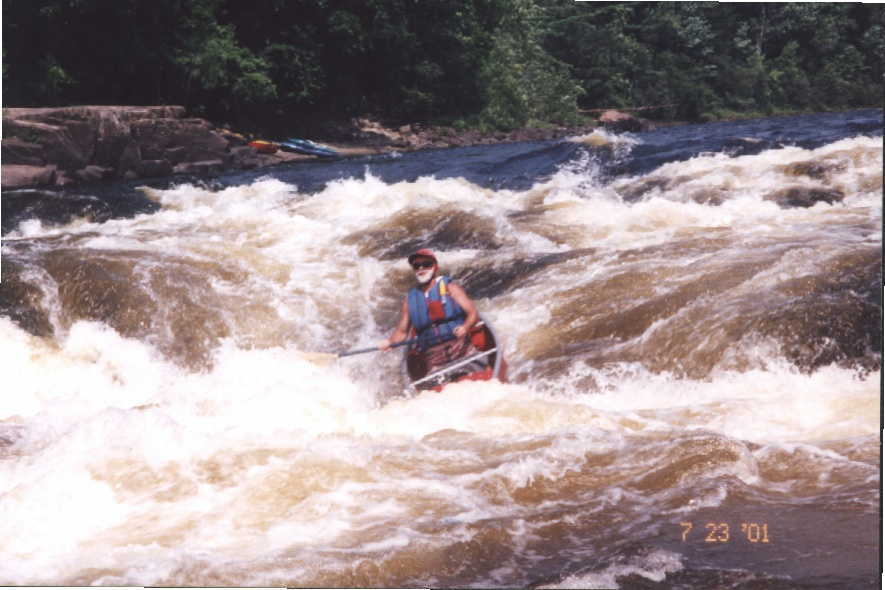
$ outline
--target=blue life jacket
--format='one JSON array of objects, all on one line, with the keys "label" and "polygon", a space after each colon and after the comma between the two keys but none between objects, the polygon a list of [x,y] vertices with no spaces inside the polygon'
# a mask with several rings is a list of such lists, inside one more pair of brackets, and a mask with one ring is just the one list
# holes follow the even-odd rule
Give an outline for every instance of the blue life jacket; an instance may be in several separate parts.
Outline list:
[{"label": "blue life jacket", "polygon": [[[408,294],[408,311],[411,324],[414,329],[419,340],[418,345],[421,350],[453,338],[454,329],[465,322],[466,316],[465,312],[447,292],[447,285],[450,280],[447,276],[441,276],[436,279],[435,285],[431,287],[426,298],[423,289],[416,287],[411,289]],[[444,313],[437,313],[438,318],[434,319],[431,314],[430,306],[433,302],[437,302],[435,308],[441,306]]]}]

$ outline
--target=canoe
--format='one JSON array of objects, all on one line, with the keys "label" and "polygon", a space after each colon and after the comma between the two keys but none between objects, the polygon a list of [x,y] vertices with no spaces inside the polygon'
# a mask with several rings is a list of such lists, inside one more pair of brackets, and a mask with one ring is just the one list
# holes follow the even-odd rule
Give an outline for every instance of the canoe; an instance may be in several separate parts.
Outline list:
[{"label": "canoe", "polygon": [[289,151],[322,157],[341,157],[338,152],[326,146],[305,139],[292,138],[280,143],[280,148]]},{"label": "canoe", "polygon": [[280,148],[279,144],[272,142],[261,140],[250,141],[248,145],[260,153],[271,154],[275,153]]},{"label": "canoe", "polygon": [[499,341],[492,326],[481,318],[470,334],[471,339],[478,352],[453,362],[442,368],[428,374],[422,352],[414,345],[408,348],[404,353],[401,370],[407,386],[406,391],[411,393],[429,389],[441,391],[444,386],[450,383],[468,380],[482,381],[495,379],[502,382],[507,382],[507,364],[499,347]]}]

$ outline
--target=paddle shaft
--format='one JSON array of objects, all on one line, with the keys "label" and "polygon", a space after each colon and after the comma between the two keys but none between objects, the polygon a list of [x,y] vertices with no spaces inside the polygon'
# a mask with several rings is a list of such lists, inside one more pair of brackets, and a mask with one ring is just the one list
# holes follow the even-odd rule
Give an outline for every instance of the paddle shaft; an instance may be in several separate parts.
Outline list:
[{"label": "paddle shaft", "polygon": [[[350,356],[372,352],[380,351],[381,350],[378,346],[352,350],[336,354],[336,356],[341,357]],[[420,338],[414,338],[406,340],[397,343],[391,344],[390,348],[394,348],[413,344],[418,342]],[[442,338],[438,336],[430,340],[434,345],[454,338],[454,336],[449,336]]]},{"label": "paddle shaft", "polygon": [[[350,356],[372,352],[376,352],[382,350],[376,346],[367,348],[352,350],[336,354],[339,357]],[[405,340],[391,345],[391,348],[394,348],[411,344],[415,343],[419,340],[416,338],[413,339]]]}]

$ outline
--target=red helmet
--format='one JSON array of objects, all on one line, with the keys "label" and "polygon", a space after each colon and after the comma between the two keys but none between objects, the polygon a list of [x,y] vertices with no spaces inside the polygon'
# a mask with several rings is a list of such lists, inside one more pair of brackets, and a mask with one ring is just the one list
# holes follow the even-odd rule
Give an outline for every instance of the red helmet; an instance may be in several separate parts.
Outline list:
[{"label": "red helmet", "polygon": [[425,248],[426,249],[421,249],[408,256],[408,261],[410,265],[415,258],[422,257],[426,257],[432,259],[434,263],[438,265],[438,261],[433,251]]}]

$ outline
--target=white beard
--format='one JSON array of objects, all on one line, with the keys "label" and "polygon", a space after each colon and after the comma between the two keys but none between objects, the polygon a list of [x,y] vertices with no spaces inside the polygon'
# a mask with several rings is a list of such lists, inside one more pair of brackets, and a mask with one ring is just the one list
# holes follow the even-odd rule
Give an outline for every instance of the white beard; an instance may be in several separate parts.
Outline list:
[{"label": "white beard", "polygon": [[434,272],[433,269],[429,269],[425,270],[422,270],[415,273],[416,278],[421,285],[425,284],[429,282],[433,277]]}]

